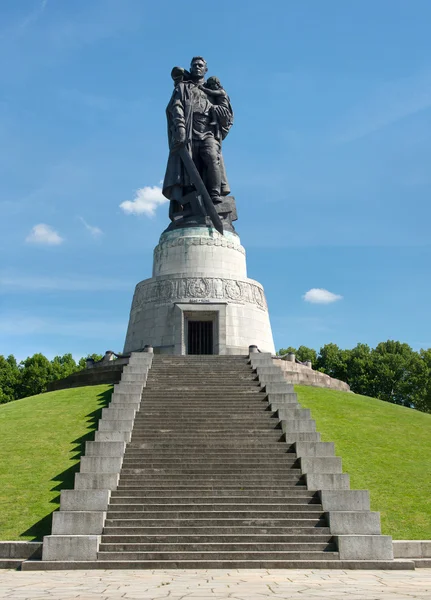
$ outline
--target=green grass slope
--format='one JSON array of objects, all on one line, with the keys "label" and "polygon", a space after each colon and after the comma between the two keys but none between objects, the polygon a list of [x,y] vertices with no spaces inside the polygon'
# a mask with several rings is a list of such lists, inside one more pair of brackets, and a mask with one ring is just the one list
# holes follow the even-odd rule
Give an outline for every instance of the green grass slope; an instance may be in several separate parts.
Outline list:
[{"label": "green grass slope", "polygon": [[382,531],[396,539],[431,539],[431,415],[371,398],[349,393],[304,386],[295,386],[299,401],[304,408],[310,408],[323,441],[335,441],[336,454],[343,459],[343,471],[350,474],[351,489],[369,489],[372,510],[381,511]]},{"label": "green grass slope", "polygon": [[93,439],[95,426],[101,414],[101,410],[110,399],[112,386],[100,385],[46,393],[16,401],[0,406],[0,540],[40,539],[51,530],[51,512],[58,507],[60,490],[73,488],[75,473],[78,469],[80,456],[86,440]]},{"label": "green grass slope", "polygon": [[[337,455],[343,457],[343,470],[351,475],[351,489],[370,489],[372,509],[381,512],[383,533],[390,534],[396,539],[431,539],[431,416],[374,399],[348,393],[303,386],[296,386],[301,405],[310,409],[324,441],[335,441]],[[57,391],[13,402],[0,406],[0,540],[39,539],[50,532],[52,511],[58,507],[60,490],[72,488],[80,457],[86,440],[93,439],[95,426],[103,408],[109,402],[112,386],[100,385]]]}]

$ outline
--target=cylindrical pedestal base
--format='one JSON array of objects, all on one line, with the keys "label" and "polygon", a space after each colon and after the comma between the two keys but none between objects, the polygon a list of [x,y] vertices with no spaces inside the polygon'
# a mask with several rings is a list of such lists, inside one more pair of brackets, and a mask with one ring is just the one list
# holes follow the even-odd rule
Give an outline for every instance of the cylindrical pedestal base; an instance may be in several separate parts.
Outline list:
[{"label": "cylindrical pedestal base", "polygon": [[259,283],[246,277],[245,253],[236,235],[229,238],[206,228],[185,229],[186,235],[180,236],[178,231],[164,233],[155,251],[153,272],[157,275],[138,284],[134,294],[124,352],[137,351],[150,344],[156,353],[177,354],[248,354],[249,345],[256,345],[262,351],[275,353],[268,312],[263,288]]}]

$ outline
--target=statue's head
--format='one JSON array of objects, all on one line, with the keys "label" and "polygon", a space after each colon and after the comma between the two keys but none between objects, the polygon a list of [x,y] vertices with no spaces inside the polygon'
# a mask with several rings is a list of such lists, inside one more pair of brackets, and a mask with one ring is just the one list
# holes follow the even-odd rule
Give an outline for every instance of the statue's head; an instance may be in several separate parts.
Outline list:
[{"label": "statue's head", "polygon": [[199,56],[194,56],[191,61],[190,72],[193,78],[203,78],[208,70],[206,61],[203,57]]}]

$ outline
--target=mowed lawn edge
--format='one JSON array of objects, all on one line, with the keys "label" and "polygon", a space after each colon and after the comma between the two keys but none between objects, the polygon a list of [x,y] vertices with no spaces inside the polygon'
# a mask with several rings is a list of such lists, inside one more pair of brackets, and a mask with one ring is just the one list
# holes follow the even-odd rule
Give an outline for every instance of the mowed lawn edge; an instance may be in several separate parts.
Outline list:
[{"label": "mowed lawn edge", "polygon": [[42,539],[43,535],[49,534],[51,527],[51,513],[58,507],[60,490],[73,488],[74,478],[86,440],[94,439],[94,431],[102,409],[109,401],[112,391],[112,385],[97,385],[50,392],[0,405],[0,540],[26,540]]},{"label": "mowed lawn edge", "polygon": [[342,458],[343,472],[350,473],[351,489],[366,489],[370,491],[371,509],[381,513],[382,533],[392,535],[394,539],[431,539],[431,415],[372,398],[345,392],[298,385],[295,389],[300,403],[304,408],[310,408],[318,430],[322,435],[322,440],[335,442],[336,455]]}]

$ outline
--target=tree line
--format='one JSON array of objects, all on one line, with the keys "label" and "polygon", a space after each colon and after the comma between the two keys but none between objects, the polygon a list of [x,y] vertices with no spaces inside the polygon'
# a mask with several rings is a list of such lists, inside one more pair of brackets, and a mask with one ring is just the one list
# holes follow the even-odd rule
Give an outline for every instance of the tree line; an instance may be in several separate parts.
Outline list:
[{"label": "tree line", "polygon": [[[431,413],[431,349],[414,351],[408,344],[390,340],[380,343],[374,348],[360,343],[352,349],[342,349],[332,343],[324,345],[319,351],[304,346],[283,348],[279,350],[279,356],[292,352],[300,362],[311,360],[313,368],[348,383],[353,392],[426,412]],[[18,363],[13,354],[6,357],[0,355],[0,404],[45,392],[49,383],[55,380],[61,379],[84,368],[86,358],[101,359],[102,355],[93,354],[76,362],[70,353],[49,360],[40,352]]]},{"label": "tree line", "polygon": [[280,349],[278,355],[284,355],[292,351],[300,362],[311,360],[313,368],[349,384],[350,388],[354,392],[425,412],[431,413],[431,349],[415,351],[407,344],[396,341],[389,340],[379,343],[375,348],[371,348],[366,344],[359,343],[353,349],[342,349],[332,343],[324,345],[319,351],[303,346],[296,349],[292,347]]},{"label": "tree line", "polygon": [[56,380],[61,379],[85,368],[85,364],[86,358],[92,358],[99,361],[103,355],[93,354],[88,357],[82,358],[77,362],[73,358],[72,354],[68,353],[61,356],[57,356],[50,360],[40,353],[37,353],[18,363],[13,354],[6,357],[0,354],[0,404],[5,403],[22,398],[45,392],[49,383]]}]

